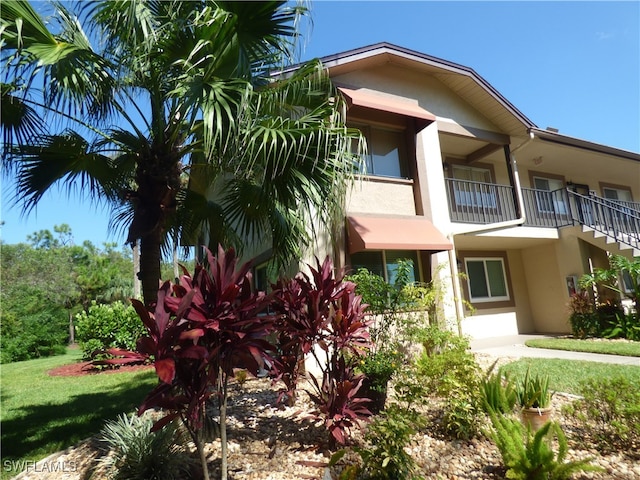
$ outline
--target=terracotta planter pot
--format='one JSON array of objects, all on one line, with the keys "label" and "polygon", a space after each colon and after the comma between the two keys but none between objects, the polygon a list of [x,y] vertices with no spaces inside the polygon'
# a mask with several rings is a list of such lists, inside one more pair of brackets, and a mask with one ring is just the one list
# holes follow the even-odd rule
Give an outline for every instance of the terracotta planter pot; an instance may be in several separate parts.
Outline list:
[{"label": "terracotta planter pot", "polygon": [[534,432],[538,430],[546,423],[551,420],[552,408],[550,407],[546,408],[526,408],[521,410],[521,419],[523,424]]}]

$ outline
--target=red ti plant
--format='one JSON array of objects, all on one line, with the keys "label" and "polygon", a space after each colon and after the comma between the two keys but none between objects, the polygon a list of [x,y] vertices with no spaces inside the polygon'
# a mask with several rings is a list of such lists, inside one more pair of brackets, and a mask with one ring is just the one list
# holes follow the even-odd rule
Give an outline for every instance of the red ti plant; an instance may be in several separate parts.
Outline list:
[{"label": "red ti plant", "polygon": [[233,249],[225,251],[219,246],[217,258],[207,249],[207,265],[197,265],[192,277],[186,270],[175,286],[167,282],[159,289],[157,305],[152,313],[139,301],[132,302],[149,333],[138,342],[138,353],[130,352],[124,356],[133,360],[143,357],[152,358],[160,382],[147,396],[139,409],[139,414],[150,408],[161,408],[170,412],[155,424],[154,428],[159,429],[175,418],[180,417],[198,449],[205,479],[209,478],[206,458],[203,447],[202,429],[207,400],[214,394],[219,398],[220,418],[222,478],[227,479],[227,453],[226,420],[228,381],[234,374],[234,367],[241,367],[256,375],[273,347],[265,338],[273,329],[272,317],[258,314],[267,309],[270,299],[263,294],[255,294],[251,289],[250,262],[237,269],[237,258]]},{"label": "red ti plant", "polygon": [[365,319],[365,308],[359,295],[355,295],[355,284],[344,280],[342,275],[335,278],[331,261],[328,256],[322,264],[317,260],[317,269],[310,266],[311,278],[302,272],[290,281],[281,281],[276,285],[272,307],[277,314],[278,352],[282,354],[275,363],[280,371],[279,379],[284,381],[290,396],[294,395],[301,361],[308,354],[312,355],[322,372],[322,378],[318,379],[309,374],[312,391],[308,393],[316,405],[316,415],[323,419],[330,434],[330,443],[346,443],[346,433],[353,426],[370,415],[366,405],[367,400],[357,396],[363,377],[356,375],[352,366],[369,345],[368,323]]}]

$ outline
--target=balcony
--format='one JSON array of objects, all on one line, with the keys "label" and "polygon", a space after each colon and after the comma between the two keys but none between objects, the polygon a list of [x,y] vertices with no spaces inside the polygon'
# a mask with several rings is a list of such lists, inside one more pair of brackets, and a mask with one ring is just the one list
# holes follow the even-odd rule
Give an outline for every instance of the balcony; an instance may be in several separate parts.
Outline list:
[{"label": "balcony", "polygon": [[[640,203],[605,199],[595,196],[585,196],[563,189],[551,191],[523,188],[522,190],[526,221],[523,225],[532,227],[557,228],[578,224],[604,231],[611,231],[638,236],[640,232]],[[452,222],[486,224],[518,219],[513,187],[505,185],[459,180],[447,178],[446,182],[448,206]]]},{"label": "balcony", "polygon": [[[480,182],[449,179],[445,179],[447,188],[449,210],[452,222],[484,224],[513,220],[518,218],[513,187],[505,185],[492,184]],[[566,190],[548,191],[532,189],[522,189],[526,220],[525,226],[556,228],[573,224]]]}]

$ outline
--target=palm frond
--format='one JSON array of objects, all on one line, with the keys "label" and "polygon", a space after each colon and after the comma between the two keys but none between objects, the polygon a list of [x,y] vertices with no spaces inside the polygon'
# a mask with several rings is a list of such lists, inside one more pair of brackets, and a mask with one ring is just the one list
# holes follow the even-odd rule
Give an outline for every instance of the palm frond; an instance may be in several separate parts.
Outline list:
[{"label": "palm frond", "polygon": [[2,128],[3,140],[3,163],[11,159],[5,150],[14,143],[23,144],[43,130],[44,125],[41,118],[34,109],[30,106],[19,96],[15,94],[17,87],[4,83],[0,83],[0,127]]},{"label": "palm frond", "polygon": [[116,199],[121,187],[121,174],[114,166],[111,158],[93,150],[92,145],[77,132],[69,130],[60,135],[45,135],[40,137],[30,145],[23,145],[12,152],[13,156],[20,165],[20,170],[17,179],[16,197],[21,199],[25,211],[30,211],[38,202],[46,191],[60,181],[65,187],[69,195],[73,193],[82,194],[97,202],[103,199]]}]

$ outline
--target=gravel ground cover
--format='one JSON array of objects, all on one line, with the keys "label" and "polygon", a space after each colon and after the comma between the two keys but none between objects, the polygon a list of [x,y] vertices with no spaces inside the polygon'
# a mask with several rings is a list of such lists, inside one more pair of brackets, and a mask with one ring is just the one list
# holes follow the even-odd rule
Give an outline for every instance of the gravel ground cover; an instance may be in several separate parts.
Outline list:
[{"label": "gravel ground cover", "polygon": [[[328,480],[336,478],[337,469],[327,469],[330,453],[326,448],[327,432],[309,417],[310,404],[307,396],[302,392],[293,407],[281,407],[276,404],[277,394],[267,379],[249,379],[241,386],[235,384],[229,404],[229,478],[235,480],[290,480],[309,479]],[[451,480],[474,479],[505,479],[505,472],[499,452],[492,442],[484,438],[476,438],[466,441],[451,440],[440,434],[438,426],[442,413],[438,401],[434,400],[424,412],[429,419],[429,427],[415,437],[408,449],[418,464],[425,479]],[[578,422],[561,414],[561,408],[564,403],[572,401],[574,397],[557,393],[553,398],[554,419],[560,422],[569,441],[569,460],[593,457],[593,462],[604,468],[603,472],[574,475],[574,480],[640,480],[640,451],[598,451],[590,447],[591,443]],[[15,478],[22,480],[84,480],[90,478],[100,480],[106,478],[105,473],[94,469],[96,459],[100,454],[94,438],[51,456],[35,465]],[[207,444],[212,478],[219,478],[219,441]],[[478,362],[484,366],[489,365],[494,359],[481,355]],[[354,462],[356,457],[348,453],[342,462]],[[361,441],[360,432],[354,432],[353,442]],[[499,359],[504,363],[510,359]]]}]

